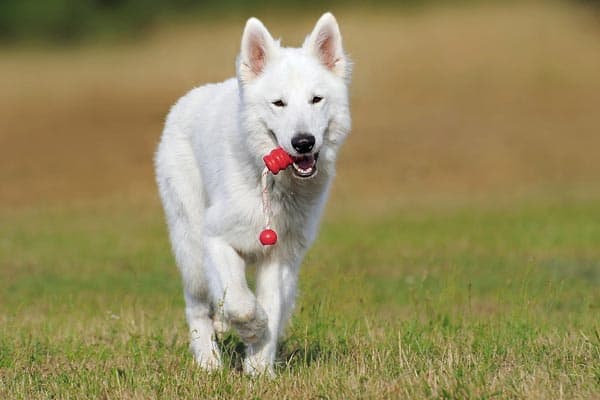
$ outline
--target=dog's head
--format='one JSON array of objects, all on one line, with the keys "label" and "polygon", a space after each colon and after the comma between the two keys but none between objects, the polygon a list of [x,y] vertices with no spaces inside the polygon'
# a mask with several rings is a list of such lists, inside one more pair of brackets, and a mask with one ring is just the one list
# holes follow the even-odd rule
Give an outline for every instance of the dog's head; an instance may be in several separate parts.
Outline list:
[{"label": "dog's head", "polygon": [[292,171],[298,178],[310,178],[316,173],[318,158],[333,164],[338,148],[350,129],[350,118],[347,87],[350,79],[350,62],[343,51],[341,35],[335,17],[330,13],[326,13],[318,21],[314,29],[300,48],[283,48],[270,34],[263,24],[254,17],[247,21],[242,38],[240,54],[237,61],[237,69],[243,109],[248,148],[258,160],[274,147],[280,146],[290,154],[294,160]]}]

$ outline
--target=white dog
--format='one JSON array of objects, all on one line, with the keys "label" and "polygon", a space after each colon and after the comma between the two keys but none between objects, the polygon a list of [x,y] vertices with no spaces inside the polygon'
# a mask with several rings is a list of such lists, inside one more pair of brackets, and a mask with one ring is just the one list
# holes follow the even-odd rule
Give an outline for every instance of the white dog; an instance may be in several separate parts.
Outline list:
[{"label": "white dog", "polygon": [[[350,130],[348,90],[350,63],[343,51],[340,32],[333,14],[327,13],[321,17],[301,48],[285,48],[275,41],[261,22],[254,18],[248,20],[243,33],[240,54],[237,60],[237,78],[193,89],[174,105],[168,116],[155,159],[157,181],[167,219],[173,251],[183,279],[187,318],[191,334],[191,349],[198,364],[208,370],[220,369],[221,359],[215,336],[231,326],[235,328],[246,345],[245,373],[273,375],[273,366],[278,338],[294,306],[299,266],[305,253],[315,237],[334,171],[334,165],[339,148]],[[282,147],[292,158],[293,166],[269,178],[271,226],[279,233],[279,241],[273,246],[262,246],[257,237],[264,226],[265,217],[261,195],[261,172],[264,168],[263,157],[276,147]],[[248,287],[244,270],[250,262],[257,265],[256,296]]]}]

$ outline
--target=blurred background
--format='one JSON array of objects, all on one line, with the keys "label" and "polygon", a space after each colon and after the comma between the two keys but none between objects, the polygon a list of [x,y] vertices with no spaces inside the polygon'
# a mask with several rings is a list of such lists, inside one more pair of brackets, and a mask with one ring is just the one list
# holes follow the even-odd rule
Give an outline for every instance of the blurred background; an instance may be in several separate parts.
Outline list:
[{"label": "blurred background", "polygon": [[0,5],[0,206],[3,210],[42,205],[61,205],[126,197],[157,206],[151,159],[169,106],[192,87],[231,77],[245,19],[257,15],[284,45],[299,46],[322,12],[332,10],[341,25],[345,47],[355,64],[351,93],[354,128],[341,157],[330,212],[382,212],[408,204],[446,204],[530,197],[596,196],[600,190],[600,15],[597,1],[391,1],[351,2],[252,1],[66,0],[3,0]]}]

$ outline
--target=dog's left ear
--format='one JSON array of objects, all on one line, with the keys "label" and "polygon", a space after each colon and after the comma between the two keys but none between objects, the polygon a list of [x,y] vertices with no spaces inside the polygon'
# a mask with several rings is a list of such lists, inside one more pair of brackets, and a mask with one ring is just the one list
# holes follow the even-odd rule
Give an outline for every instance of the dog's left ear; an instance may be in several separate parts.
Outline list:
[{"label": "dog's left ear", "polygon": [[247,22],[242,37],[241,46],[241,50],[238,61],[238,74],[243,82],[248,82],[261,74],[266,66],[274,56],[277,50],[278,44],[272,37],[261,21],[256,18],[250,18]]},{"label": "dog's left ear", "polygon": [[312,32],[307,38],[303,47],[320,60],[321,63],[338,76],[344,79],[348,79],[350,71],[350,63],[343,51],[341,34],[335,17],[329,11],[321,16]]}]

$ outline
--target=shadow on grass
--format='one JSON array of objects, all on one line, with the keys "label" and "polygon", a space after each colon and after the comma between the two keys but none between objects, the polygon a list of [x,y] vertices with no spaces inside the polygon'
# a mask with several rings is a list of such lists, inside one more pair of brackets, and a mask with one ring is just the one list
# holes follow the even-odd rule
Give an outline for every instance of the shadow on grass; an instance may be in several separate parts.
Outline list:
[{"label": "shadow on grass", "polygon": [[244,344],[238,336],[232,332],[228,332],[222,339],[218,340],[218,342],[221,352],[223,365],[228,369],[241,372],[243,369],[243,359],[245,355],[245,348]]},{"label": "shadow on grass", "polygon": [[314,342],[309,345],[304,347],[290,346],[283,346],[279,352],[278,356],[278,360],[280,360],[279,368],[286,370],[293,370],[302,367],[307,367],[320,360],[323,361],[329,358],[331,354],[331,350],[325,350],[320,342]]},{"label": "shadow on grass", "polygon": [[[333,329],[329,331],[322,331],[322,334],[310,334],[298,335],[292,334],[281,343],[278,355],[279,366],[283,370],[294,370],[320,363],[326,363],[337,358],[348,354],[348,338],[341,334],[331,334],[335,331]],[[323,334],[329,332],[329,336]]]},{"label": "shadow on grass", "polygon": [[[309,366],[318,362],[324,362],[331,358],[335,353],[340,354],[340,346],[335,346],[325,345],[322,340],[316,339],[303,338],[292,336],[280,343],[279,350],[276,359],[276,368],[279,372],[286,370],[294,370]],[[229,332],[223,338],[218,341],[222,356],[222,360],[225,367],[229,370],[243,372],[243,360],[245,356],[245,346],[241,339],[233,332]]]}]

